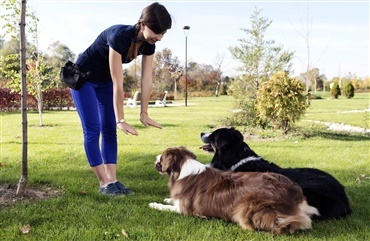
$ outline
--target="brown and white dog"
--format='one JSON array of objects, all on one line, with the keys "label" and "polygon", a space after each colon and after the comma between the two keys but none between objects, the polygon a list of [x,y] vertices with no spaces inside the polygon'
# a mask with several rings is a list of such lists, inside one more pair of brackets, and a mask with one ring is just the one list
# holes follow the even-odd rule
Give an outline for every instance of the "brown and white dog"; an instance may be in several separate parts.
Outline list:
[{"label": "brown and white dog", "polygon": [[174,211],[186,215],[220,218],[224,220],[238,223],[243,229],[265,231],[275,234],[292,233],[298,230],[311,229],[311,215],[318,214],[317,209],[308,205],[300,187],[282,175],[273,173],[249,172],[225,172],[207,166],[197,161],[195,155],[183,147],[167,148],[162,154],[157,156],[155,167],[162,174],[167,174],[169,178],[169,186],[171,199],[164,199],[168,205],[156,203],[149,203],[150,208],[161,210]]}]

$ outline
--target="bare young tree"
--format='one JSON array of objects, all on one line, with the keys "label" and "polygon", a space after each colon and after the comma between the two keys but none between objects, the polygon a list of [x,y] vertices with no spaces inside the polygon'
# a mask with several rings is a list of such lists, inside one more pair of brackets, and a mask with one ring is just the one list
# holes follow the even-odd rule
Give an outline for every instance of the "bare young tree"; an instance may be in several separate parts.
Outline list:
[{"label": "bare young tree", "polygon": [[[302,23],[302,31],[300,31],[296,30],[297,33],[304,39],[306,47],[307,58],[306,62],[303,60],[300,62],[305,63],[306,67],[306,72],[301,75],[306,85],[306,92],[308,93],[310,89],[310,85],[315,94],[316,93],[318,84],[317,81],[317,76],[314,75],[315,71],[312,71],[316,68],[312,67],[322,58],[320,57],[316,59],[317,60],[312,61],[312,57],[311,50],[312,50],[310,42],[311,38],[312,26],[312,17],[310,17],[310,13],[309,2],[307,2],[306,9],[306,15],[305,24]],[[325,49],[322,54],[320,55],[324,55]]]},{"label": "bare young tree", "polygon": [[265,34],[272,21],[267,18],[260,15],[262,10],[257,8],[256,7],[250,18],[251,28],[244,28],[240,29],[248,36],[237,40],[239,41],[239,45],[228,48],[233,57],[241,63],[240,71],[242,75],[234,80],[230,85],[230,92],[235,99],[236,108],[241,109],[241,111],[232,117],[233,125],[256,125],[258,121],[257,115],[255,111],[255,105],[258,98],[257,92],[261,83],[268,81],[273,74],[279,71],[288,71],[289,73],[292,64],[291,61],[294,53],[289,51],[285,51],[282,44],[275,44],[275,40],[266,40]]},{"label": "bare young tree", "polygon": [[216,97],[220,96],[219,95],[222,82],[222,70],[223,64],[225,57],[225,55],[223,54],[217,54],[216,58],[215,59],[215,66],[216,66],[215,70],[217,74],[217,85],[215,95],[216,93]]},{"label": "bare young tree", "polygon": [[28,132],[27,125],[28,127],[27,112],[27,98],[26,75],[26,36],[25,31],[26,23],[25,18],[26,20],[26,0],[21,0],[21,8],[20,31],[20,51],[21,81],[22,90],[21,91],[21,102],[22,124],[22,171],[20,179],[18,185],[16,193],[17,196],[23,196],[26,189],[28,178]]}]

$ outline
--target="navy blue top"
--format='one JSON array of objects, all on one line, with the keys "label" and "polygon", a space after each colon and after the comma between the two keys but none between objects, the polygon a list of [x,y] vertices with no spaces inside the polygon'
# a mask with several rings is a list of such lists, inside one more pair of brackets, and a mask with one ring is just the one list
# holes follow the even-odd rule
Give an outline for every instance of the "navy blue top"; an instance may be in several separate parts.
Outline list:
[{"label": "navy blue top", "polygon": [[[92,73],[88,81],[91,82],[98,83],[111,82],[112,80],[109,67],[109,47],[112,47],[116,51],[122,55],[122,63],[128,63],[133,60],[127,60],[128,51],[132,40],[135,36],[135,25],[113,25],[102,32],[95,40],[78,58],[76,62],[79,66],[81,70],[86,72],[88,71]],[[152,45],[144,41],[138,50],[138,55],[152,55],[155,51],[155,44]]]}]

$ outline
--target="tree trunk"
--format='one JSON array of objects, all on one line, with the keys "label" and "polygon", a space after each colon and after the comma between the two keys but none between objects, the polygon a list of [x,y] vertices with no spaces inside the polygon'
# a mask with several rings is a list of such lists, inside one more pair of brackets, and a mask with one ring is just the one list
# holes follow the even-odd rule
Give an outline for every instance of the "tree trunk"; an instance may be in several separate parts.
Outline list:
[{"label": "tree trunk", "polygon": [[[39,125],[42,126],[43,126],[42,114],[43,104],[43,97],[41,88],[41,84],[38,84],[37,87],[37,99],[38,105],[39,121]],[[39,78],[38,74],[37,77]]]},{"label": "tree trunk", "polygon": [[27,127],[28,123],[27,118],[27,102],[26,73],[26,40],[25,29],[26,21],[25,23],[26,7],[26,0],[22,0],[21,5],[20,37],[20,47],[21,51],[20,55],[21,55],[20,59],[21,73],[21,85],[22,89],[21,94],[21,103],[22,125],[22,170],[16,193],[17,196],[23,196],[26,189],[27,182],[28,176],[28,166],[27,154],[28,146]]}]

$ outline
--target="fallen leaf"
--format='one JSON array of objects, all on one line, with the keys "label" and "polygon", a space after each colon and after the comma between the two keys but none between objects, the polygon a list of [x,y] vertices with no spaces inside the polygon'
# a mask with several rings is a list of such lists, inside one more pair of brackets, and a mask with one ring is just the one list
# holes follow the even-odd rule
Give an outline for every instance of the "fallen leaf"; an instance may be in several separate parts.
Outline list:
[{"label": "fallen leaf", "polygon": [[30,232],[30,228],[31,229],[29,224],[26,225],[20,228],[20,231],[24,234],[26,234]]},{"label": "fallen leaf", "polygon": [[81,193],[83,195],[87,195],[89,193],[85,190],[82,190]]},{"label": "fallen leaf", "polygon": [[360,174],[364,179],[366,176],[366,174]]},{"label": "fallen leaf", "polygon": [[6,165],[2,163],[0,163],[0,167],[5,167]]},{"label": "fallen leaf", "polygon": [[123,236],[127,238],[129,238],[129,237],[125,230],[123,228],[121,231]]}]

